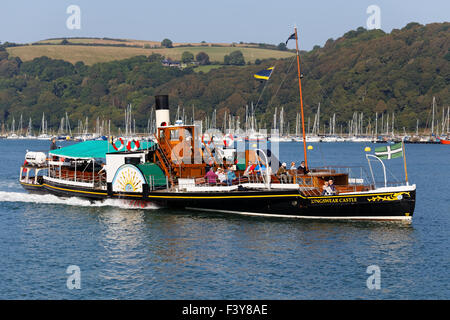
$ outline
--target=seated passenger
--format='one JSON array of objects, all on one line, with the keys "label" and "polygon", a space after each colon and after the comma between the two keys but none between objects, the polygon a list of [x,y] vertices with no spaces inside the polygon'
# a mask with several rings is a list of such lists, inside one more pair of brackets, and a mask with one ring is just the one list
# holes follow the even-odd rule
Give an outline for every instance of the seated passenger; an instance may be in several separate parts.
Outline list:
[{"label": "seated passenger", "polygon": [[232,185],[232,181],[237,178],[236,177],[236,176],[233,170],[231,169],[233,168],[229,168],[227,172],[227,185],[230,186]]},{"label": "seated passenger", "polygon": [[295,166],[295,162],[291,162],[291,166],[289,170],[297,170],[297,168]]},{"label": "seated passenger", "polygon": [[219,168],[218,167],[217,174],[218,178],[220,182],[220,183],[224,183],[227,179],[227,176],[224,170],[225,169]]},{"label": "seated passenger", "polygon": [[210,169],[205,176],[206,182],[210,184],[216,184],[216,180],[218,177],[214,171],[213,168],[210,168]]},{"label": "seated passenger", "polygon": [[250,160],[248,166],[244,172],[244,174],[243,175],[247,177],[252,174],[254,174],[254,171],[256,167],[255,163],[254,165]]},{"label": "seated passenger", "polygon": [[300,167],[299,166],[298,170],[305,175],[309,173],[309,170],[306,168],[305,163],[306,162],[302,161]]},{"label": "seated passenger", "polygon": [[288,173],[286,167],[286,163],[282,163],[282,164],[279,168],[277,172],[277,176],[280,180],[281,183],[288,183],[289,178],[288,177]]},{"label": "seated passenger", "polygon": [[255,173],[259,175],[264,174],[265,174],[266,170],[266,166],[265,168],[264,164],[260,164],[256,165],[256,166],[254,170]]}]

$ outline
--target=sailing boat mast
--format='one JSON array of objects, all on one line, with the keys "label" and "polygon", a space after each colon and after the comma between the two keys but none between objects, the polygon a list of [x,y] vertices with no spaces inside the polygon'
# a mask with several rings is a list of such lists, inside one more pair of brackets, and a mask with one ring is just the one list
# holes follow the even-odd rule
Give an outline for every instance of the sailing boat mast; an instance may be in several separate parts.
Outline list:
[{"label": "sailing boat mast", "polygon": [[295,31],[296,47],[298,74],[299,89],[300,99],[301,115],[302,127],[303,139],[304,157],[306,170],[308,167],[306,143],[306,139],[304,121],[304,113],[303,109],[302,90],[301,81],[300,62],[299,55],[298,38],[297,27],[294,27]]}]

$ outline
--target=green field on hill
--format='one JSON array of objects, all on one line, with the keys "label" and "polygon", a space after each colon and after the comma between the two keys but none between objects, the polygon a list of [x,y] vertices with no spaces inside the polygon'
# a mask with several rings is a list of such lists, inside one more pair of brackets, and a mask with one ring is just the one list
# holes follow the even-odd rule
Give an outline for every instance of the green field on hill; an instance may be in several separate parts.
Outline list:
[{"label": "green field on hill", "polygon": [[153,53],[157,53],[169,58],[176,60],[180,60],[183,52],[187,51],[191,52],[195,55],[202,51],[206,52],[209,56],[211,62],[223,62],[225,56],[236,50],[241,50],[247,63],[249,61],[253,63],[257,59],[266,59],[273,58],[277,59],[290,57],[294,54],[291,52],[257,48],[237,47],[211,47],[207,46],[162,48],[147,48],[125,47],[101,46],[67,45],[29,45],[6,48],[11,57],[17,56],[23,61],[29,61],[41,56],[45,56],[55,59],[60,59],[74,63],[81,61],[88,65],[90,65],[101,62],[107,62],[115,60],[120,60],[140,55],[150,56]]}]

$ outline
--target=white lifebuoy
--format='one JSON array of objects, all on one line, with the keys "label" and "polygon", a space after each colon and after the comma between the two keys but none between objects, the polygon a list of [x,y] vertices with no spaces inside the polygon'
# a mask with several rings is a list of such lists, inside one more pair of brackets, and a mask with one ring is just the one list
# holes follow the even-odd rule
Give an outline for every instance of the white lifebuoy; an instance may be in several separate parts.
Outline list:
[{"label": "white lifebuoy", "polygon": [[234,138],[232,134],[229,134],[225,135],[223,142],[225,147],[233,146],[234,142]]},{"label": "white lifebuoy", "polygon": [[[212,139],[209,135],[208,133],[204,133],[202,136],[202,140],[201,138],[203,144],[206,145],[208,145],[208,147],[211,143]],[[206,139],[206,143],[205,141]]]},{"label": "white lifebuoy", "polygon": [[[122,138],[116,138],[112,141],[112,145],[115,150],[118,151],[122,150],[125,146],[125,144]],[[116,143],[118,140],[121,144],[119,148],[118,146],[117,148]]]},{"label": "white lifebuoy", "polygon": [[[129,140],[126,146],[127,150],[132,152],[136,151],[140,148],[140,144],[139,141],[135,140]],[[135,147],[131,148],[131,143],[134,142],[134,146]]]}]

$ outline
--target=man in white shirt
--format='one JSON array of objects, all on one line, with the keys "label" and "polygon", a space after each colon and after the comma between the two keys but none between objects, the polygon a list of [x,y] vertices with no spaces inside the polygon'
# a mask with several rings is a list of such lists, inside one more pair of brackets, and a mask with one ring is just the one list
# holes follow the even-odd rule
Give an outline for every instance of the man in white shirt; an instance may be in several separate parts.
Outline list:
[{"label": "man in white shirt", "polygon": [[227,178],[227,177],[223,169],[222,168],[218,168],[217,173],[218,178],[220,182],[221,183],[225,182]]}]

